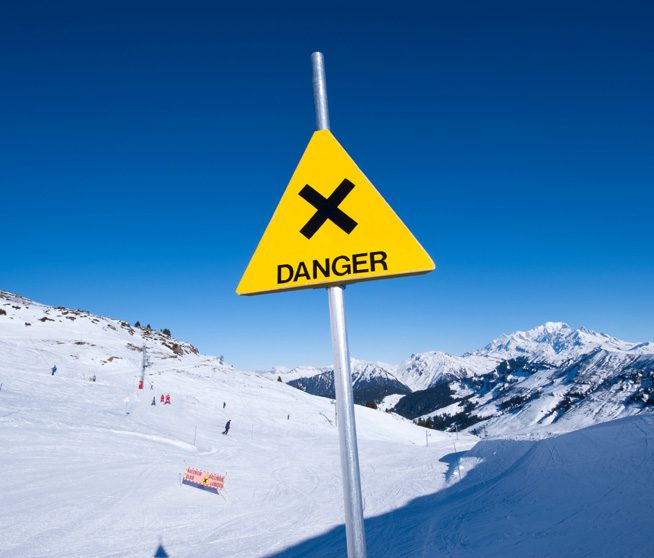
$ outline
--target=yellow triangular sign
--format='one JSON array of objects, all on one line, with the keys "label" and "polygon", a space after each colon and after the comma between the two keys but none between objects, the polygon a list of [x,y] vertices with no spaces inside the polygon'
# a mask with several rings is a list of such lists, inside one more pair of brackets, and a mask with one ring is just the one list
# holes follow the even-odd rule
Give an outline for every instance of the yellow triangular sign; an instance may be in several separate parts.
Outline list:
[{"label": "yellow triangular sign", "polygon": [[245,295],[346,283],[430,272],[436,267],[430,257],[330,132],[324,129],[314,133],[235,292]]}]

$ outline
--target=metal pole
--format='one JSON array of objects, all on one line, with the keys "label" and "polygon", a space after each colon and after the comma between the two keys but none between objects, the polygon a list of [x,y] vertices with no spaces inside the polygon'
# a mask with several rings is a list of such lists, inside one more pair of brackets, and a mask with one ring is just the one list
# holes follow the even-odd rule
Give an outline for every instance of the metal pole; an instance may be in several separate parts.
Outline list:
[{"label": "metal pole", "polygon": [[319,52],[315,52],[311,54],[313,74],[313,85],[316,120],[316,130],[330,130],[325,71],[323,54]]},{"label": "metal pole", "polygon": [[142,361],[141,382],[141,386],[142,384],[144,390],[144,382],[146,363],[146,348],[145,344],[142,348]]},{"label": "metal pole", "polygon": [[[344,300],[344,286],[337,285],[328,288],[329,303],[336,400],[336,409],[340,419],[338,423],[343,486],[347,545],[348,558],[366,558],[366,547],[356,429],[350,367],[350,361],[346,326]],[[313,84],[316,118],[316,129],[321,130],[329,130],[329,120],[324,61],[322,53],[316,52],[311,54],[313,73]]]}]

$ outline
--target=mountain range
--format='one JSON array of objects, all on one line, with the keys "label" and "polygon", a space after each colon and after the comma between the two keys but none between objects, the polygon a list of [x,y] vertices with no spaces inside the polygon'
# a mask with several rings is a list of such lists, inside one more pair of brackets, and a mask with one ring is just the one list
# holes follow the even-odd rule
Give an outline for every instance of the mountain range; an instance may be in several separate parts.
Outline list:
[{"label": "mountain range", "polygon": [[[478,435],[531,434],[569,431],[599,422],[654,410],[654,343],[634,343],[582,328],[574,329],[562,322],[548,322],[532,329],[501,336],[480,349],[458,356],[436,351],[414,354],[397,366],[354,360],[352,373],[355,402],[395,412],[429,427],[444,430],[469,430]],[[290,369],[288,383],[316,395],[333,397],[333,370],[324,367],[299,377],[297,371]]]}]

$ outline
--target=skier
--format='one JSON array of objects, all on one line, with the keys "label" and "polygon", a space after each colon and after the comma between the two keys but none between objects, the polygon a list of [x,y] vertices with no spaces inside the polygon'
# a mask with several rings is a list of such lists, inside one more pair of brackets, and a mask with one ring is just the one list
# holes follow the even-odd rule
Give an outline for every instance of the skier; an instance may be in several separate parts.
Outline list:
[{"label": "skier", "polygon": [[165,404],[171,404],[170,394],[167,394],[165,400]]},{"label": "skier", "polygon": [[152,403],[151,401],[151,406],[156,406],[156,397],[153,396]]},{"label": "skier", "polygon": [[222,433],[223,435],[227,435],[229,431],[231,423],[231,418],[230,421],[229,419],[225,425],[225,429]]},{"label": "skier", "polygon": [[165,398],[164,394],[161,394],[160,402],[163,404],[165,402]]},{"label": "skier", "polygon": [[224,400],[223,405],[223,410],[226,406],[226,403]]},{"label": "skier", "polygon": [[51,370],[51,375],[54,376],[57,370],[57,369],[56,365],[54,365]]}]

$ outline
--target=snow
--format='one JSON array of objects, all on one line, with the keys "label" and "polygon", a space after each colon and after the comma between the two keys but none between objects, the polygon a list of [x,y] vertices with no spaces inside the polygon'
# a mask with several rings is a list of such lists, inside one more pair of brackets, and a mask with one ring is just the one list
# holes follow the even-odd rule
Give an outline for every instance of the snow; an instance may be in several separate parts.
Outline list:
[{"label": "snow", "polygon": [[353,377],[353,382],[365,382],[382,377],[386,379],[392,379],[397,380],[396,376],[392,373],[393,367],[387,363],[367,361],[351,358],[351,369]]},{"label": "snow", "polygon": [[[431,351],[414,354],[397,365],[380,362],[352,359],[352,371],[360,379],[370,380],[381,377],[395,378],[414,391],[424,390],[443,381],[451,381],[456,388],[456,380],[484,375],[492,371],[501,362],[525,356],[530,362],[544,363],[551,367],[559,367],[596,352],[610,353],[621,359],[643,355],[647,356],[654,355],[654,343],[648,342],[633,343],[621,340],[603,333],[593,332],[582,327],[574,329],[562,322],[547,322],[528,331],[518,331],[495,339],[483,348],[458,356],[439,351]],[[302,366],[291,370],[280,367],[274,369],[275,378],[279,372],[283,381],[311,377],[332,370],[332,366]]]},{"label": "snow", "polygon": [[441,408],[425,415],[421,418],[429,418],[441,416],[446,415],[456,415],[464,410],[464,406],[461,402],[457,402]]},{"label": "snow", "polygon": [[385,397],[378,405],[378,409],[385,411],[392,409],[404,395],[402,394],[392,394]]},{"label": "snow", "polygon": [[[507,437],[548,436],[576,430],[602,422],[653,411],[651,406],[643,408],[636,405],[626,405],[625,402],[641,385],[629,386],[629,380],[617,381],[616,372],[632,372],[641,366],[650,371],[654,366],[654,355],[634,354],[628,351],[609,351],[601,349],[587,355],[576,363],[572,368],[546,369],[524,379],[503,397],[492,399],[492,394],[474,400],[481,404],[474,412],[480,416],[490,416],[497,405],[517,395],[527,398],[533,395],[534,399],[522,405],[518,411],[491,418],[481,426],[484,435]],[[574,393],[584,396],[559,416],[560,404]],[[480,427],[476,425],[470,429],[475,431]],[[591,393],[586,398],[585,392]],[[610,384],[615,379],[615,385]]]},{"label": "snow", "polygon": [[[563,322],[547,322],[541,326],[499,337],[484,348],[459,357],[436,351],[414,354],[398,366],[358,361],[353,365],[353,384],[356,397],[362,378],[373,395],[375,382],[381,387],[387,379],[397,379],[414,392],[446,385],[448,391],[440,389],[430,394],[407,395],[407,399],[395,397],[384,399],[379,407],[385,410],[394,408],[406,416],[428,419],[438,418],[435,424],[452,430],[456,427],[484,436],[524,437],[531,436],[541,437],[571,431],[602,422],[641,413],[653,412],[652,376],[654,369],[654,344],[626,342],[602,333],[592,332],[582,327],[574,330]],[[328,392],[315,375],[315,382],[306,381],[302,385],[312,393],[324,395]],[[389,384],[386,391],[380,391],[379,399],[398,387]]]},{"label": "snow", "polygon": [[[382,377],[384,378],[397,379],[393,374],[394,366],[386,363],[374,361],[367,361],[351,358],[351,371],[355,382],[361,381],[363,382]],[[282,381],[287,383],[300,378],[308,378],[329,372],[333,372],[333,366],[329,365],[319,366],[312,366],[304,365],[295,367],[291,369],[279,366],[273,367],[272,371],[263,373],[273,375],[275,378],[280,377]]]},{"label": "snow", "polygon": [[299,378],[310,377],[321,374],[332,369],[331,367],[325,366],[313,366],[303,365],[291,369],[280,366],[273,367],[271,371],[263,371],[258,373],[264,376],[270,376],[274,379],[281,378],[284,383],[286,383]]},{"label": "snow", "polygon": [[[178,340],[85,312],[51,308],[0,291],[0,352],[0,491],[2,495],[0,557],[151,557],[161,543],[171,558],[344,556],[343,507],[337,430],[332,402],[276,381],[277,375],[238,371]],[[486,440],[422,429],[394,414],[356,406],[356,414],[369,556],[410,557],[443,555],[455,557],[500,556],[649,556],[648,535],[654,527],[649,507],[654,496],[652,444],[647,445],[654,426],[654,416],[634,417],[543,440]],[[225,492],[216,495],[179,484],[186,465],[225,475]],[[146,372],[146,390],[137,390],[142,345],[146,345],[151,363]],[[171,393],[172,405],[158,404],[161,393]],[[227,419],[233,422],[228,436],[220,434]],[[59,371],[52,377],[50,369],[55,363]]]},{"label": "snow", "polygon": [[[173,557],[260,556],[281,550],[343,523],[338,437],[332,401],[309,395],[280,382],[273,376],[235,370],[212,357],[194,353],[189,345],[181,356],[162,345],[179,342],[84,312],[67,321],[65,312],[22,300],[5,306],[6,294],[0,300],[8,315],[0,317],[0,432],[3,505],[0,509],[0,555],[13,557],[152,556],[160,539],[167,552]],[[447,464],[438,460],[452,451],[452,435],[433,432],[426,448],[424,430],[397,416],[357,406],[356,414],[366,517],[387,512],[447,485]],[[180,476],[187,465],[227,476],[224,494],[217,495],[180,485]],[[138,391],[142,343],[146,343],[151,364],[146,373],[146,390]],[[458,443],[467,450],[478,440],[469,435]],[[172,405],[159,405],[160,393],[171,393]],[[230,434],[220,435],[227,418],[233,420]],[[54,363],[59,371],[52,377],[50,370]],[[39,321],[42,316],[51,316],[55,321]]]},{"label": "snow", "polygon": [[[654,447],[650,439],[654,430],[654,416],[641,416],[614,421],[561,436],[538,441],[494,440],[480,442],[472,451],[456,456],[445,456],[451,467],[451,477],[458,478],[457,464],[462,468],[462,479],[437,493],[412,500],[408,505],[366,520],[368,555],[378,557],[402,557],[447,556],[453,558],[504,558],[508,556],[622,558],[651,557],[651,535],[654,525],[651,504],[654,493]],[[278,558],[345,556],[341,530],[335,529],[274,555]]]},{"label": "snow", "polygon": [[497,360],[485,356],[469,355],[460,357],[451,355],[440,351],[431,351],[411,355],[408,359],[395,368],[395,376],[414,391],[426,389],[447,378],[461,378],[476,374],[480,374],[491,371],[497,363]]},{"label": "snow", "polygon": [[648,352],[647,344],[641,344],[626,342],[602,333],[592,332],[582,327],[574,330],[567,324],[560,322],[546,322],[546,323],[526,331],[518,331],[511,334],[502,336],[492,341],[485,347],[463,356],[472,357],[482,357],[503,360],[528,355],[532,360],[559,363],[575,359],[599,349],[610,351],[627,351]]}]

